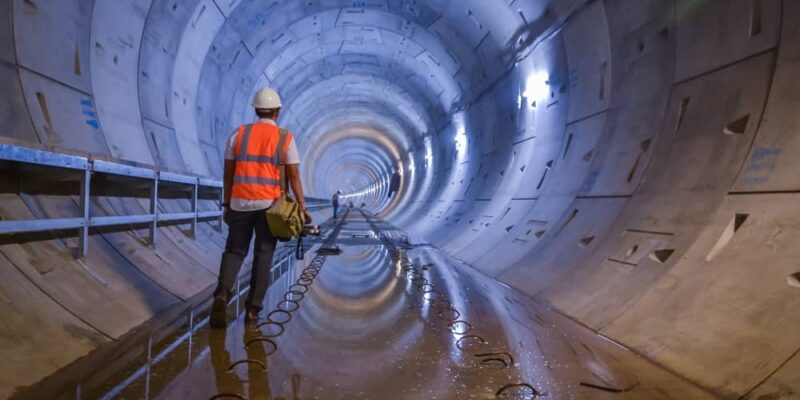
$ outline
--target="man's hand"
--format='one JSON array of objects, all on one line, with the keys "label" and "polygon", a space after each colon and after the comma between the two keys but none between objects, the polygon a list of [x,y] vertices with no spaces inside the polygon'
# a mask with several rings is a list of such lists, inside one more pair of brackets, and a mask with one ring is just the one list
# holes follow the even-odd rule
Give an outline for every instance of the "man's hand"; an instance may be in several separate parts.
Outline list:
[{"label": "man's hand", "polygon": [[309,224],[312,223],[313,219],[310,213],[306,208],[304,211],[305,224]]},{"label": "man's hand", "polygon": [[229,225],[229,216],[230,208],[228,207],[224,207],[223,210],[223,222],[227,225]]}]

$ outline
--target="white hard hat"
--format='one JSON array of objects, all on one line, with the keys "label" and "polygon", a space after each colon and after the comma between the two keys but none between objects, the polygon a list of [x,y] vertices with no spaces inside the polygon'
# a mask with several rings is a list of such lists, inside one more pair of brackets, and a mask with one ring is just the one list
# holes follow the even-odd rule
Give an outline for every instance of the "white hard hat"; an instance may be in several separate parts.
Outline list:
[{"label": "white hard hat", "polygon": [[254,97],[252,104],[254,108],[259,109],[276,109],[281,107],[281,100],[277,92],[271,88],[263,88],[258,91]]}]

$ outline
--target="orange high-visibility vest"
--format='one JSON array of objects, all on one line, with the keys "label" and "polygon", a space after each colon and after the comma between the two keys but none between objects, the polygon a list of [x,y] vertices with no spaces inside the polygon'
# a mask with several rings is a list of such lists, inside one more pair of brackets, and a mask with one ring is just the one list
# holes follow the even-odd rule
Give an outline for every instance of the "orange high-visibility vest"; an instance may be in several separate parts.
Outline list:
[{"label": "orange high-visibility vest", "polygon": [[232,198],[256,200],[276,200],[281,196],[279,160],[285,164],[285,156],[290,143],[293,139],[292,134],[287,131],[285,136],[281,137],[279,127],[264,123],[255,123],[248,125],[243,125],[238,129],[237,141],[234,149],[235,159],[235,170],[232,189]]}]

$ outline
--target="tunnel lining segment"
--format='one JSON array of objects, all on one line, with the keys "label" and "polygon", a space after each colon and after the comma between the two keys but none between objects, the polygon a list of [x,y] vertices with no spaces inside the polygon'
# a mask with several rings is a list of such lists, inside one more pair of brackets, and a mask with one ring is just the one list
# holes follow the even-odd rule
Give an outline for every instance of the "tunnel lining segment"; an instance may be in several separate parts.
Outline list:
[{"label": "tunnel lining segment", "polygon": [[[148,160],[175,171],[206,171],[221,175],[221,148],[231,125],[250,118],[248,90],[257,85],[275,85],[288,92],[287,123],[308,134],[303,151],[324,146],[331,153],[312,167],[333,172],[308,174],[307,183],[323,198],[341,177],[349,179],[347,191],[365,190],[352,198],[417,236],[458,255],[479,268],[595,327],[604,326],[629,346],[638,340],[643,354],[656,358],[677,354],[676,366],[704,361],[666,329],[651,337],[639,320],[652,317],[649,326],[669,318],[673,314],[645,311],[667,305],[678,291],[691,298],[691,280],[705,278],[725,260],[730,268],[709,283],[707,293],[728,283],[745,291],[756,279],[735,281],[749,273],[742,259],[760,253],[770,269],[756,278],[774,292],[754,295],[749,307],[771,300],[754,319],[783,322],[769,331],[795,330],[797,322],[779,311],[794,298],[785,279],[798,269],[788,264],[787,225],[774,217],[791,218],[795,215],[776,205],[775,215],[761,216],[750,204],[777,204],[797,193],[796,76],[800,7],[794,1],[768,0],[723,2],[603,0],[545,2],[469,0],[455,7],[453,2],[369,1],[360,12],[342,13],[349,1],[302,2],[140,1],[126,0],[124,9],[104,0],[31,7],[20,0],[0,7],[1,18],[11,22],[0,37],[4,60],[2,79],[13,99],[0,115],[13,126],[4,135],[126,160]],[[173,225],[161,230],[162,246],[158,251],[144,247],[145,234],[106,235],[97,248],[116,247],[109,255],[133,252],[127,260],[154,261],[139,271],[164,284],[188,273],[180,258],[199,262],[210,276],[222,236],[202,223],[199,242],[190,241]],[[10,214],[60,218],[66,228],[88,230],[85,206],[70,198],[8,193]],[[336,113],[345,115],[336,121],[380,122],[376,137],[397,137],[397,154],[378,145],[324,142]],[[119,222],[106,217],[129,214],[152,227],[159,222],[143,200],[106,198],[99,200],[97,225]],[[742,340],[740,361],[757,354],[774,361],[791,353],[775,339],[754,339],[747,328],[720,335],[717,343]],[[751,106],[764,74],[734,73],[715,81],[721,75],[773,55],[764,109]],[[214,217],[213,211],[185,210],[185,200],[162,201],[164,223]],[[736,379],[717,378],[714,384],[741,393],[756,369],[722,361],[720,369],[738,369]],[[709,258],[732,214],[751,214],[751,218]],[[50,251],[39,251],[52,242],[31,243],[31,252],[60,258],[62,243],[75,248],[74,237],[58,238]],[[386,177],[395,169],[402,170],[403,188],[389,201]],[[116,90],[139,103],[124,115],[110,103]],[[540,98],[529,98],[528,77],[548,76]],[[89,265],[87,285],[111,281],[97,265]],[[632,234],[619,238],[629,228],[674,234],[661,240]],[[179,76],[188,61],[189,56],[202,85]],[[31,272],[53,274],[53,260],[42,260]],[[120,256],[101,259],[99,250],[92,262],[127,266]],[[746,321],[745,312],[721,311],[732,324]],[[43,62],[35,44],[61,49]],[[710,322],[721,303],[696,312]],[[128,15],[132,26],[116,29],[112,22]],[[403,105],[381,100],[394,98],[406,88]],[[385,82],[401,80],[398,91],[388,91]],[[573,209],[582,211],[558,233]],[[575,133],[576,122],[598,124]],[[344,73],[366,81],[353,86]],[[693,325],[685,328],[689,337],[702,330]],[[725,304],[737,303],[737,296],[722,296]],[[612,316],[626,313],[627,327]],[[631,301],[646,292],[647,304]],[[468,144],[466,153],[453,143],[457,140]],[[69,282],[52,288],[73,291]],[[520,62],[511,68],[503,54]],[[348,95],[337,103],[336,90]],[[604,264],[608,258],[629,264]],[[715,354],[729,353],[721,344]]]}]

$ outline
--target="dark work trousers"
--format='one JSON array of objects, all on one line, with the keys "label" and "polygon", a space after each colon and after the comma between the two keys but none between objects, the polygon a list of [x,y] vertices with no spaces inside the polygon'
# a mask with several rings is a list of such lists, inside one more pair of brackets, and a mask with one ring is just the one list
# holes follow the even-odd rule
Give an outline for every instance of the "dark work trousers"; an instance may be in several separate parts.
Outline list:
[{"label": "dark work trousers", "polygon": [[333,207],[333,218],[336,219],[337,217],[338,206],[338,202],[334,202],[332,203]]},{"label": "dark work trousers", "polygon": [[269,285],[270,285],[272,260],[277,241],[270,231],[267,224],[264,210],[241,212],[230,209],[228,217],[228,226],[229,230],[225,250],[222,256],[218,284],[215,295],[225,291],[229,299],[234,288],[243,262],[248,253],[252,237],[255,231],[254,255],[250,283],[249,297],[246,304],[256,310],[260,310]]}]

